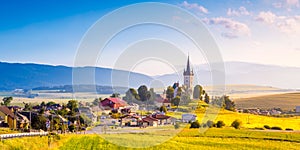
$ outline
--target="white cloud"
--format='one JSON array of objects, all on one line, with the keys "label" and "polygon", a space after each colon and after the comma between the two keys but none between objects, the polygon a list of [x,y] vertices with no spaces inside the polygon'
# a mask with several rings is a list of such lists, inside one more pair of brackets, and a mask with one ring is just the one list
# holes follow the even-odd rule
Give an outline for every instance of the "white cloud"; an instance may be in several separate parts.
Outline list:
[{"label": "white cloud", "polygon": [[255,20],[269,24],[275,23],[274,22],[277,16],[271,12],[270,11],[266,12],[262,11],[263,12],[260,12],[258,16],[257,16]]},{"label": "white cloud", "polygon": [[278,16],[273,13],[269,11],[267,12],[260,12],[258,16],[256,17],[256,21],[264,22],[265,23],[276,28],[281,32],[289,34],[296,34],[300,33],[300,16]]},{"label": "white cloud", "polygon": [[249,36],[250,34],[250,28],[245,24],[234,20],[229,18],[219,17],[215,18],[209,18],[211,19],[205,18],[203,20],[204,22],[209,25],[219,25],[225,28],[227,30],[220,34],[224,37],[229,38],[236,38],[242,36]]},{"label": "white cloud", "polygon": [[299,7],[299,0],[286,0],[286,4],[289,6],[294,6]]},{"label": "white cloud", "polygon": [[287,17],[289,18],[279,20],[276,25],[280,30],[282,32],[289,34],[296,34],[300,33],[300,18],[299,20],[298,16],[293,16],[295,17]]},{"label": "white cloud", "polygon": [[287,10],[291,11],[292,8],[299,8],[300,6],[300,1],[298,0],[282,0],[279,2],[274,2],[272,5],[276,8],[287,8]]},{"label": "white cloud", "polygon": [[204,14],[208,14],[208,9],[203,6],[200,5],[196,3],[189,3],[186,1],[182,1],[184,2],[179,5],[187,9],[196,11]]},{"label": "white cloud", "polygon": [[241,6],[238,10],[236,10],[229,8],[227,12],[227,15],[230,16],[239,16],[246,15],[244,16],[250,15],[250,13],[245,7]]}]

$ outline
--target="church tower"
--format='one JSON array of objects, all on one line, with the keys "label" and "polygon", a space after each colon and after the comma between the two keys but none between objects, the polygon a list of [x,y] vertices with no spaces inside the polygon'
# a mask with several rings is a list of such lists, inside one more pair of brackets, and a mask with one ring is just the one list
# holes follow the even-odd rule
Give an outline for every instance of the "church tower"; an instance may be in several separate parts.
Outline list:
[{"label": "church tower", "polygon": [[192,91],[193,86],[193,82],[194,74],[192,69],[191,71],[190,64],[189,56],[188,54],[187,66],[186,70],[185,68],[183,73],[184,77],[184,85],[187,89],[191,89]]}]

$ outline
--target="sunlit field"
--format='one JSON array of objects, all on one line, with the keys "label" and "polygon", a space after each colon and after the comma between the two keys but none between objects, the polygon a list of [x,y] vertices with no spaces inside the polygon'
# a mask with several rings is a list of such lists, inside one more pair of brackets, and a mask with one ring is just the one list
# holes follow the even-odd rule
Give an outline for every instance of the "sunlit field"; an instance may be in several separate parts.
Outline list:
[{"label": "sunlit field", "polygon": [[[278,149],[298,149],[300,145],[300,133],[292,132],[276,132],[254,131],[244,130],[242,129],[238,130],[230,128],[216,129],[218,128],[213,128],[204,133],[199,133],[197,129],[183,129],[180,133],[169,140],[161,144],[150,147],[142,147],[147,146],[148,141],[153,141],[157,140],[158,144],[161,142],[156,139],[162,139],[168,131],[153,132],[152,134],[138,133],[116,134],[96,135],[85,135],[81,134],[77,135],[73,134],[67,135],[61,135],[60,139],[52,140],[49,148],[48,147],[48,137],[32,137],[26,138],[5,140],[0,143],[1,149],[5,150],[8,149],[29,149],[33,150],[38,149],[60,149],[66,150],[81,149],[134,149],[135,143],[141,143],[138,145],[144,149],[271,149],[269,150]],[[110,142],[110,140],[114,140],[114,144]],[[109,137],[109,141],[105,140]]]}]

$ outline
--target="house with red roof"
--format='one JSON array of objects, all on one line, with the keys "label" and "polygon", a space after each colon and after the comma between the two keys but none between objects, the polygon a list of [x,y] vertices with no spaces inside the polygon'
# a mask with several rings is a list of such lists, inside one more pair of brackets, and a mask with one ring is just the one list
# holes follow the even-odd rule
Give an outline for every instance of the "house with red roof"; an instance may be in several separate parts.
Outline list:
[{"label": "house with red roof", "polygon": [[152,126],[157,127],[158,125],[158,119],[156,119],[151,116],[147,116],[144,118],[142,118],[142,126],[145,126],[143,127],[148,126]]},{"label": "house with red roof", "polygon": [[100,102],[100,104],[101,106],[99,107],[103,107],[104,109],[108,109],[112,110],[110,109],[116,110],[124,107],[127,106],[127,103],[123,100],[122,99],[113,97],[113,99],[111,96],[110,98],[106,98]]}]

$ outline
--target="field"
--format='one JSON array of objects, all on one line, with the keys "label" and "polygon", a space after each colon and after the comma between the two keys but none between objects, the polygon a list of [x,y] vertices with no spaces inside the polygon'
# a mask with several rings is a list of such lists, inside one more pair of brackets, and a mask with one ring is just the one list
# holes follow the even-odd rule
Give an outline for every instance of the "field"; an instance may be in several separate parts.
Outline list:
[{"label": "field", "polygon": [[296,92],[292,93],[287,93],[275,94],[259,96],[256,96],[248,98],[234,99],[235,102],[237,107],[240,108],[261,108],[265,109],[270,108],[278,108],[278,107],[284,110],[290,110],[295,109],[296,106],[300,106],[300,94],[299,92]]},{"label": "field", "polygon": [[[263,131],[239,130],[228,128],[219,129],[213,128],[204,133],[199,133],[197,129],[184,129],[178,134],[165,142],[159,141],[160,139],[164,139],[170,131],[170,129],[162,130],[151,134],[141,133],[109,134],[101,135],[82,135],[84,134],[77,135],[73,134],[67,135],[61,135],[61,138],[51,142],[49,149],[60,149],[64,150],[83,149],[134,149],[134,147],[139,147],[145,149],[175,149],[173,150],[182,149],[264,149],[268,150],[279,149],[298,149],[300,146],[300,133],[290,132],[267,132]],[[2,150],[13,149],[28,149],[32,150],[39,149],[47,149],[48,145],[48,137],[31,137],[27,138],[5,140],[0,142],[0,146]],[[148,144],[154,142],[152,146]],[[114,143],[109,142],[113,139]]]}]

